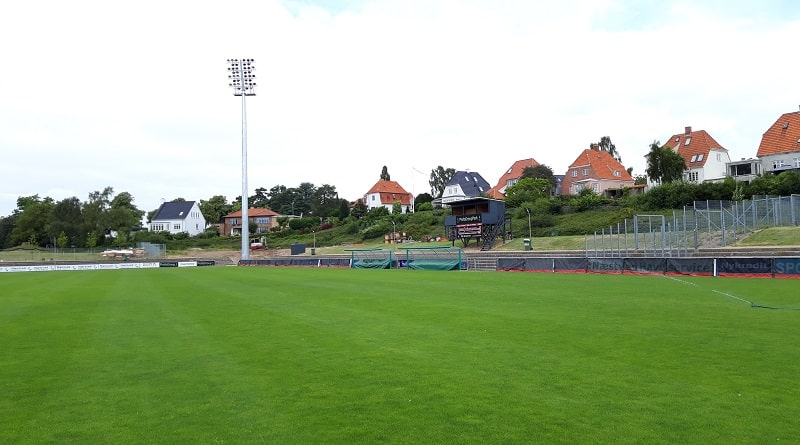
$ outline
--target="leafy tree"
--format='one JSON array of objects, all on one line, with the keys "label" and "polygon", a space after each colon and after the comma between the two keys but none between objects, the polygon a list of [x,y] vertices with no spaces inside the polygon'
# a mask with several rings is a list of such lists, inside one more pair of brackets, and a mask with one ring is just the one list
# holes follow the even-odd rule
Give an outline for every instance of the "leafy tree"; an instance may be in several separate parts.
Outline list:
[{"label": "leafy tree", "polygon": [[793,171],[786,171],[777,175],[776,182],[776,186],[775,194],[782,196],[787,196],[800,193],[800,173]]},{"label": "leafy tree", "polygon": [[59,235],[58,235],[56,244],[58,248],[62,249],[66,248],[69,243],[69,239],[65,232],[62,231]]},{"label": "leafy tree", "polygon": [[650,152],[646,155],[647,161],[647,166],[646,171],[648,178],[654,182],[661,184],[673,182],[681,179],[686,168],[685,160],[675,151],[668,147],[662,146],[659,141],[654,140],[650,147]]},{"label": "leafy tree", "polygon": [[87,248],[92,249],[97,245],[97,234],[94,232],[90,232],[87,236],[85,244]]},{"label": "leafy tree", "polygon": [[429,184],[431,188],[431,195],[435,197],[442,197],[445,187],[455,174],[456,170],[452,168],[448,168],[446,169],[439,165],[437,168],[432,170],[430,175]]},{"label": "leafy tree", "polygon": [[546,198],[550,196],[551,184],[547,179],[541,178],[522,178],[515,184],[507,188],[505,194],[505,201],[507,206],[513,208],[520,206],[524,202],[533,202],[540,198]]},{"label": "leafy tree", "polygon": [[399,201],[394,201],[392,205],[392,213],[393,215],[397,215],[402,214],[402,203]]},{"label": "leafy tree", "polygon": [[16,222],[18,215],[14,213],[6,217],[0,217],[0,249],[12,247],[10,241],[11,233],[16,224]]},{"label": "leafy tree", "polygon": [[350,214],[350,207],[349,202],[345,199],[339,199],[339,206],[338,217],[342,219],[347,218]]},{"label": "leafy tree", "polygon": [[77,197],[71,197],[58,202],[53,207],[49,219],[47,232],[50,238],[55,238],[64,235],[75,244],[80,244],[83,239],[84,234],[83,229],[83,217],[82,204]]},{"label": "leafy tree", "polygon": [[[420,207],[420,205],[427,203],[432,203],[433,197],[428,193],[421,193],[415,197],[414,202],[415,207],[414,211],[418,211]],[[432,208],[432,204],[431,205],[431,210]]]},{"label": "leafy tree", "polygon": [[391,180],[389,175],[388,170],[386,166],[384,166],[383,165],[382,170],[380,177],[381,180],[385,180],[387,181]]},{"label": "leafy tree", "polygon": [[637,185],[647,184],[647,177],[643,175],[638,175],[634,177],[634,184]]},{"label": "leafy tree", "polygon": [[323,185],[315,189],[311,207],[314,215],[322,217],[338,216],[340,210],[341,204],[336,187],[328,184],[323,184]]},{"label": "leafy tree", "polygon": [[557,185],[557,181],[555,176],[552,170],[548,165],[540,164],[534,167],[529,166],[524,168],[522,173],[521,178],[546,179],[551,185],[551,187],[555,187]]},{"label": "leafy tree", "polygon": [[84,203],[83,210],[83,233],[95,232],[100,236],[99,240],[102,240],[102,235],[107,235],[110,231],[110,226],[107,211],[109,209],[113,192],[113,188],[107,187],[102,191],[94,191],[89,194],[88,201]]},{"label": "leafy tree", "polygon": [[43,199],[39,199],[38,194],[30,197],[18,199],[18,214],[16,225],[12,230],[11,235],[11,245],[18,245],[24,242],[29,242],[35,245],[41,240],[49,240],[47,228],[54,203],[52,198],[47,197]]},{"label": "leafy tree", "polygon": [[206,221],[210,223],[220,223],[225,215],[231,213],[231,206],[223,195],[214,195],[206,201],[201,199],[198,206]]},{"label": "leafy tree", "polygon": [[366,216],[368,212],[367,205],[360,199],[356,201],[350,214],[354,217],[358,219]]},{"label": "leafy tree", "polygon": [[121,192],[111,200],[108,212],[108,220],[110,229],[120,232],[128,232],[132,229],[140,226],[144,212],[138,209],[133,203],[134,199],[130,193],[126,192]]},{"label": "leafy tree", "polygon": [[606,151],[615,159],[619,162],[621,162],[621,158],[617,150],[615,145],[611,140],[610,136],[602,136],[598,145],[601,151]]},{"label": "leafy tree", "polygon": [[255,190],[255,195],[248,198],[253,208],[269,208],[269,191],[262,187],[260,187]]}]

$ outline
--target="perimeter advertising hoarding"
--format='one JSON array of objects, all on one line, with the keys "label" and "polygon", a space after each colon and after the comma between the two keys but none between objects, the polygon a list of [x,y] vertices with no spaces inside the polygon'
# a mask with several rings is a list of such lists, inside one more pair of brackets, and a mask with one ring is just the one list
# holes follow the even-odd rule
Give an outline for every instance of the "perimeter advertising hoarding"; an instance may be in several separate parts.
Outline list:
[{"label": "perimeter advertising hoarding", "polygon": [[717,258],[717,276],[772,276],[772,258]]},{"label": "perimeter advertising hoarding", "polygon": [[773,270],[776,277],[789,278],[800,278],[800,258],[775,258],[774,263]]},{"label": "perimeter advertising hoarding", "polygon": [[462,238],[480,237],[482,232],[482,218],[480,214],[475,214],[471,215],[460,215],[456,216],[456,229],[457,237]]}]

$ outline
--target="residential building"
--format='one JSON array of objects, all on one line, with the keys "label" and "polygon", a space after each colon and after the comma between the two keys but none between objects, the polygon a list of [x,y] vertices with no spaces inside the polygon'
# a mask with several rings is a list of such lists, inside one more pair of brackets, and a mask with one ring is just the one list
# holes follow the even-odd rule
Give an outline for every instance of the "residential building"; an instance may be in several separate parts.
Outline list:
[{"label": "residential building", "polygon": [[[256,233],[261,233],[268,232],[272,229],[279,226],[277,219],[281,215],[268,208],[248,208],[248,220],[257,224]],[[223,231],[222,235],[230,236],[241,235],[242,231],[242,211],[240,210],[224,216]]]},{"label": "residential building", "polygon": [[704,130],[693,131],[691,126],[687,126],[683,133],[672,135],[663,145],[674,150],[684,158],[687,168],[684,172],[684,177],[686,181],[698,183],[705,182],[715,182],[722,181],[728,174],[726,165],[731,161],[727,150],[723,147]]},{"label": "residential building", "polygon": [[500,177],[496,185],[493,187],[486,193],[489,197],[497,199],[504,199],[505,195],[505,191],[508,187],[517,183],[521,177],[524,170],[528,167],[535,167],[540,165],[536,160],[532,158],[515,161],[510,168]]},{"label": "residential building", "polygon": [[414,198],[412,194],[407,192],[400,184],[395,181],[381,179],[373,186],[369,190],[363,197],[363,201],[368,210],[379,207],[385,207],[391,213],[395,203],[399,202],[401,206],[401,213],[408,213],[413,212],[414,204]]},{"label": "residential building", "polygon": [[445,186],[441,199],[442,205],[447,205],[451,202],[471,198],[487,196],[491,187],[485,179],[477,172],[457,171]]},{"label": "residential building", "polygon": [[562,194],[574,195],[587,188],[598,194],[610,197],[618,196],[624,188],[630,188],[634,186],[634,180],[622,164],[607,152],[600,149],[598,144],[591,144],[589,148],[584,150],[569,167],[566,174],[561,183]]},{"label": "residential building", "polygon": [[727,175],[740,182],[748,183],[762,174],[763,170],[762,169],[761,161],[756,158],[742,158],[738,161],[733,161],[727,164]]},{"label": "residential building", "polygon": [[164,202],[155,213],[149,225],[149,230],[153,232],[167,232],[174,234],[185,232],[192,236],[198,235],[204,231],[206,227],[206,222],[196,201],[174,201],[172,202]]},{"label": "residential building", "polygon": [[777,173],[788,170],[800,170],[800,111],[782,114],[776,121],[763,135],[756,155],[760,160],[763,171]]}]

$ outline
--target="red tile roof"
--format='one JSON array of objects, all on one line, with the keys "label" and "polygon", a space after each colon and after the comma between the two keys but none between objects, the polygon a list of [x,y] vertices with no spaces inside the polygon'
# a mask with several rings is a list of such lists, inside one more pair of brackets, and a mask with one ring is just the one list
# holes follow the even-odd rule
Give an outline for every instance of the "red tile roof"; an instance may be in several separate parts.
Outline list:
[{"label": "red tile roof", "polygon": [[585,149],[570,166],[570,169],[576,168],[590,168],[590,177],[594,179],[604,179],[624,181],[634,180],[622,164],[611,156],[608,152],[599,150]]},{"label": "red tile roof", "polygon": [[[571,186],[576,183],[584,182],[588,179],[595,180],[606,180],[633,183],[633,179],[622,164],[611,156],[608,152],[590,148],[584,150],[569,167],[561,186],[563,194],[569,194]],[[584,176],[581,170],[576,177],[571,176],[571,171],[576,169],[580,170],[587,169],[588,174]]]},{"label": "red tile roof", "polygon": [[763,135],[757,153],[757,157],[761,157],[769,155],[800,151],[800,112],[784,113]]},{"label": "red tile roof", "polygon": [[[256,217],[275,216],[279,216],[281,215],[270,209],[266,208],[248,208],[248,218]],[[224,216],[226,218],[234,218],[242,216],[242,211],[240,210]]]},{"label": "red tile roof", "polygon": [[395,181],[380,179],[364,196],[379,193],[381,203],[385,205],[390,205],[399,200],[402,205],[410,205],[412,197],[411,194],[406,191]]},{"label": "red tile roof", "polygon": [[703,167],[708,160],[711,148],[728,152],[704,130],[692,131],[690,127],[686,127],[684,133],[672,135],[663,145],[676,151],[684,158],[687,168],[698,167]]},{"label": "red tile roof", "polygon": [[505,187],[506,187],[508,181],[520,178],[522,175],[524,169],[528,167],[535,167],[540,165],[536,160],[532,158],[520,160],[513,163],[511,167],[502,175],[495,186],[490,189],[486,194],[490,197],[500,199],[504,199],[504,194],[499,191]]}]

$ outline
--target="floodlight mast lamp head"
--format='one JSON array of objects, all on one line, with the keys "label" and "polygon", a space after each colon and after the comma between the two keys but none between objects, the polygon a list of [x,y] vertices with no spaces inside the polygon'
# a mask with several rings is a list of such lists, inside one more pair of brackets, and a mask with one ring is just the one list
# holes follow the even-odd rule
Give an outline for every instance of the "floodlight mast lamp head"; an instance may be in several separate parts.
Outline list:
[{"label": "floodlight mast lamp head", "polygon": [[228,68],[230,81],[229,86],[234,89],[234,96],[255,96],[254,90],[257,85],[255,81],[256,77],[254,73],[255,69],[254,63],[254,59],[228,59]]}]

